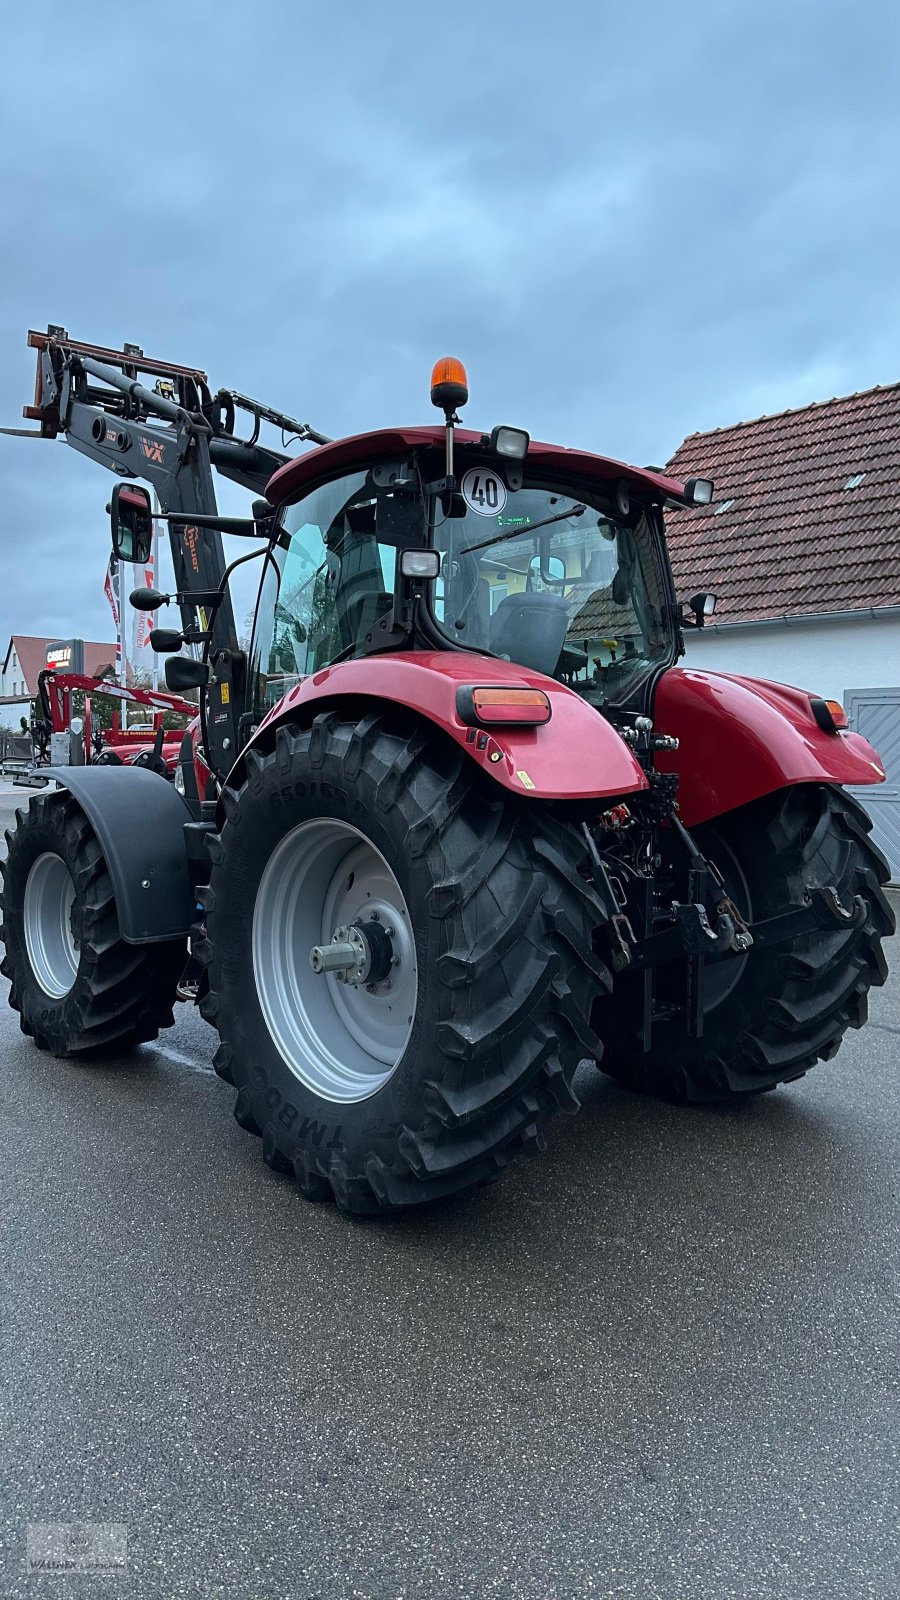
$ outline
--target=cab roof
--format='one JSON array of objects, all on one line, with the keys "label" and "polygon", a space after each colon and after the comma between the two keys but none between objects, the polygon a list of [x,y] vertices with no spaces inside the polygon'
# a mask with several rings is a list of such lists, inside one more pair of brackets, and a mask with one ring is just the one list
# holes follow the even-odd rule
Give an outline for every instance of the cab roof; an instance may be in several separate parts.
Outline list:
[{"label": "cab roof", "polygon": [[[381,430],[350,436],[315,448],[278,469],[267,485],[267,500],[277,506],[295,498],[307,489],[340,473],[341,469],[370,463],[416,449],[444,447],[445,429],[440,425]],[[625,478],[632,485],[658,497],[684,499],[684,484],[656,470],[638,468],[589,452],[531,440],[526,459],[531,468],[560,474],[563,478],[574,475],[605,479]],[[485,436],[479,432],[458,428],[454,432],[455,445],[460,448],[481,444]]]}]

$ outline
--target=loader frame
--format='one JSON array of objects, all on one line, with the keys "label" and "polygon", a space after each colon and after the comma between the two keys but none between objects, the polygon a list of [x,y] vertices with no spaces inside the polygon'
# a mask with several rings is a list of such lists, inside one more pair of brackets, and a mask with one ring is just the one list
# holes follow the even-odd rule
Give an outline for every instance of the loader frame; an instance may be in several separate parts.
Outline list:
[{"label": "loader frame", "polygon": [[[230,389],[211,393],[207,375],[200,369],[146,357],[139,345],[125,344],[121,350],[71,340],[64,327],[50,323],[46,332],[28,331],[28,345],[38,352],[34,403],[23,408],[24,419],[40,424],[37,429],[1,429],[5,434],[52,439],[63,436],[67,444],[121,478],[142,478],[157,494],[163,517],[174,516],[167,526],[183,628],[210,631],[210,658],[216,666],[215,701],[207,716],[208,753],[213,770],[224,772],[231,766],[239,746],[245,663],[235,625],[213,477],[214,471],[261,497],[274,472],[293,457],[258,444],[261,422],[267,422],[299,442],[326,443],[328,438],[306,423]],[[234,432],[239,411],[253,420],[248,438]],[[217,592],[217,603],[210,609],[190,597]],[[150,388],[141,378],[154,380]]]}]

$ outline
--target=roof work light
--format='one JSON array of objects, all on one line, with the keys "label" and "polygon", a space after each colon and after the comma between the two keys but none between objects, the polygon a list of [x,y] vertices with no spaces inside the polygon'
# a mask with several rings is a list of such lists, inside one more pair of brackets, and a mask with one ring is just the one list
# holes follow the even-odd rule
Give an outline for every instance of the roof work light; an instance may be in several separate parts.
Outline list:
[{"label": "roof work light", "polygon": [[524,459],[530,442],[530,434],[524,430],[498,424],[492,431],[490,438],[490,449],[499,457],[520,461]]},{"label": "roof work light", "polygon": [[714,488],[713,481],[700,478],[689,478],[684,484],[684,497],[688,504],[697,506],[702,505],[707,505],[711,502]]}]

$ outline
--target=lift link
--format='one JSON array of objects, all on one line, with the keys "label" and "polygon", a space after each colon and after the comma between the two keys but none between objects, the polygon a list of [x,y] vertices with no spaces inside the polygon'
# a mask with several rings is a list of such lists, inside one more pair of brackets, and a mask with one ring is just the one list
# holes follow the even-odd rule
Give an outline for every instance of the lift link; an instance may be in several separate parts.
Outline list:
[{"label": "lift link", "polygon": [[861,927],[865,922],[867,913],[865,900],[859,895],[853,896],[850,906],[845,906],[834,886],[808,888],[806,892],[809,903],[807,907],[785,913],[753,926],[752,931],[754,943],[757,948],[767,948],[790,941],[804,934],[816,931],[834,932],[838,927],[849,930]]}]

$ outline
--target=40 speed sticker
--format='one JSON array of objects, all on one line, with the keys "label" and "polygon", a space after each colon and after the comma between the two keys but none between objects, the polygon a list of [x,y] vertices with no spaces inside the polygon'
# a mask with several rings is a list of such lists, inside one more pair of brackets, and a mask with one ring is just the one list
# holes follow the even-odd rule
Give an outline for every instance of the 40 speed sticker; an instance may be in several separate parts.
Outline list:
[{"label": "40 speed sticker", "polygon": [[466,504],[476,514],[489,517],[498,515],[505,506],[507,498],[507,489],[500,477],[493,471],[480,468],[471,468],[464,475],[461,484],[461,491]]}]

